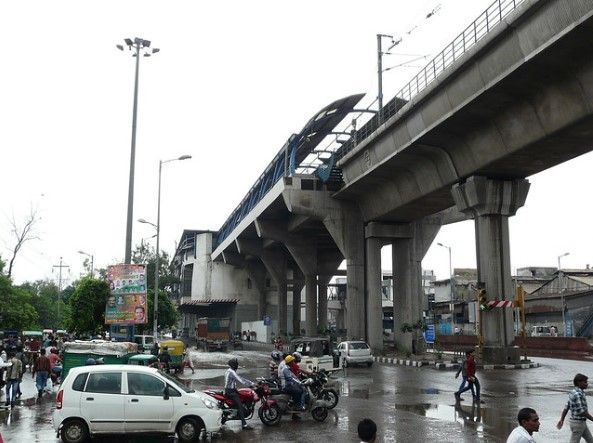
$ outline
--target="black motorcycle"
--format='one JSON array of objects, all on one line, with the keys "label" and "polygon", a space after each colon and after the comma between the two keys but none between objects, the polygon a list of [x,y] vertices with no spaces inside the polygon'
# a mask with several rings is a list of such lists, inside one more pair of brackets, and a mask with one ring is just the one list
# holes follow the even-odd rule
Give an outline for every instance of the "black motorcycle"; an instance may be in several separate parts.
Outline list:
[{"label": "black motorcycle", "polygon": [[[309,378],[312,380],[308,386],[314,398],[325,401],[327,409],[331,409],[335,408],[339,400],[339,395],[338,391],[332,388],[325,388],[324,386],[328,383],[329,379],[328,373],[323,370],[316,372],[309,377],[301,377],[303,381]],[[278,379],[260,379],[265,381],[272,390],[279,390],[280,388]]]}]

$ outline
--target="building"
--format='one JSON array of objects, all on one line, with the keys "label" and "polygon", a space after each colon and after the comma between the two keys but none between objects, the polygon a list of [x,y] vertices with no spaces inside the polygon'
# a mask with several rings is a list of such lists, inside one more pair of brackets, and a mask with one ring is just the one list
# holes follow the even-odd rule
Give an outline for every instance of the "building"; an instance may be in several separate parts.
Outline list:
[{"label": "building", "polygon": [[[262,291],[266,298],[266,314],[276,318],[278,300],[276,289],[268,277],[259,286],[248,270],[248,266],[241,268],[211,259],[212,247],[216,240],[217,232],[206,230],[184,230],[172,262],[174,273],[180,280],[179,286],[175,288],[176,300],[181,317],[178,328],[182,336],[191,338],[195,336],[196,320],[201,317],[230,317],[233,331],[239,331],[242,322],[263,320],[258,318],[258,301]],[[292,309],[290,296],[289,298],[289,316]]]}]

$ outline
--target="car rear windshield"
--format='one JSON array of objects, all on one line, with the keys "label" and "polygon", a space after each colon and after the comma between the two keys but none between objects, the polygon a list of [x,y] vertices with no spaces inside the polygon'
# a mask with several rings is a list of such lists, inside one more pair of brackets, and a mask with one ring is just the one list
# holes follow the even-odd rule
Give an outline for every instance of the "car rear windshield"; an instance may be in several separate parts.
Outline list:
[{"label": "car rear windshield", "polygon": [[369,346],[364,342],[354,342],[350,344],[350,348],[353,349],[358,350],[365,349],[369,349]]}]

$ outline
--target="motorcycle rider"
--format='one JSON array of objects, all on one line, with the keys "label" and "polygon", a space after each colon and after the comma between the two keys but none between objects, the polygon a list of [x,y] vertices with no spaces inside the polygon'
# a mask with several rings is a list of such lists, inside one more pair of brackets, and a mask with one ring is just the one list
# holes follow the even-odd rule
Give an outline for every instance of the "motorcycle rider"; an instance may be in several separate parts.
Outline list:
[{"label": "motorcycle rider", "polygon": [[303,368],[300,365],[301,359],[302,361],[302,356],[300,352],[296,351],[291,355],[294,357],[294,361],[290,363],[290,367],[292,372],[294,373],[296,377],[300,379],[301,374],[305,375],[306,377],[310,377],[313,373]]},{"label": "motorcycle rider", "polygon": [[253,428],[246,423],[243,405],[242,405],[239,394],[236,388],[237,381],[238,382],[246,386],[251,386],[254,384],[249,380],[239,376],[236,372],[238,368],[238,362],[237,358],[231,358],[228,362],[228,368],[225,374],[225,380],[224,395],[233,401],[237,407],[239,417],[242,423],[242,430],[252,430]]},{"label": "motorcycle rider", "polygon": [[305,402],[306,390],[302,383],[291,370],[289,365],[295,360],[294,355],[288,355],[284,360],[285,366],[283,364],[281,382],[283,391],[291,395],[296,406],[296,409],[302,411],[306,410]]},{"label": "motorcycle rider", "polygon": [[270,377],[271,379],[276,380],[279,378],[278,373],[278,366],[282,360],[282,356],[280,352],[275,350],[271,353],[271,357],[272,359],[269,363]]}]

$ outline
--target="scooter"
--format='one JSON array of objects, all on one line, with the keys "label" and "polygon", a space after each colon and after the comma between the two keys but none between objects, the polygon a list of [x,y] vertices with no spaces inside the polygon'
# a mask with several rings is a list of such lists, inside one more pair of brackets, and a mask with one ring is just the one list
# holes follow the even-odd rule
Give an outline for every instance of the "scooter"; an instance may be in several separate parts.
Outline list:
[{"label": "scooter", "polygon": [[316,398],[324,400],[328,403],[327,409],[333,409],[337,405],[339,400],[339,396],[338,391],[332,388],[328,388],[324,387],[329,381],[329,377],[327,373],[323,370],[312,375],[313,382],[310,386],[311,391]]},{"label": "scooter", "polygon": [[289,414],[300,414],[304,412],[310,412],[314,420],[321,422],[325,421],[328,415],[328,408],[329,402],[322,399],[315,398],[310,387],[314,382],[313,378],[308,378],[303,383],[307,390],[305,409],[301,410],[295,407],[293,399],[291,395],[284,392],[277,388],[270,389],[265,379],[258,379],[259,385],[267,385],[269,394],[263,394],[266,401],[258,410],[259,419],[267,426],[277,425],[280,421],[282,415]]}]

